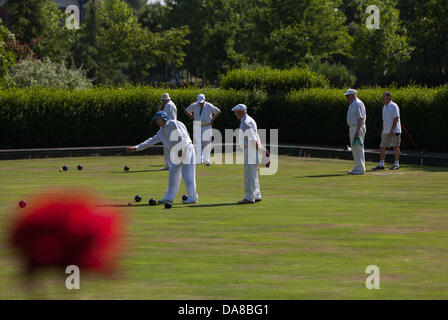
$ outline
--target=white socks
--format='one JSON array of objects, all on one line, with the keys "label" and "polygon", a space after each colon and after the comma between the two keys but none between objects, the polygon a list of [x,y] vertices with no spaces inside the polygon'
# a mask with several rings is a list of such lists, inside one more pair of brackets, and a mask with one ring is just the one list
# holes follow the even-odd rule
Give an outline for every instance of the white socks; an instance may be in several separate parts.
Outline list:
[{"label": "white socks", "polygon": [[379,165],[381,167],[385,166],[384,165],[384,160],[380,160]]},{"label": "white socks", "polygon": [[395,166],[399,167],[399,161],[395,161],[394,164]]}]

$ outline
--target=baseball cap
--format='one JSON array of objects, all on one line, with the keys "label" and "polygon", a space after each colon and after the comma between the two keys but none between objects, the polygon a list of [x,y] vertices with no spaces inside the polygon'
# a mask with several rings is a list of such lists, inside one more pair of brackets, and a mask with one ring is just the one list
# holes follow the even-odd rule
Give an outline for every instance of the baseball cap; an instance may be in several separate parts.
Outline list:
[{"label": "baseball cap", "polygon": [[166,112],[162,111],[160,111],[156,112],[156,113],[152,119],[152,121],[153,121],[159,117],[160,117],[165,120],[168,121],[169,119],[168,114],[167,116]]},{"label": "baseball cap", "polygon": [[232,111],[236,111],[238,110],[242,111],[247,112],[247,109],[246,105],[242,104],[240,104],[236,105],[233,109],[232,107]]},{"label": "baseball cap", "polygon": [[205,100],[205,95],[203,94],[199,94],[197,98],[197,102],[200,103],[204,102]]},{"label": "baseball cap", "polygon": [[351,95],[352,94],[356,95],[357,93],[358,92],[354,89],[348,89],[345,94],[345,96]]}]

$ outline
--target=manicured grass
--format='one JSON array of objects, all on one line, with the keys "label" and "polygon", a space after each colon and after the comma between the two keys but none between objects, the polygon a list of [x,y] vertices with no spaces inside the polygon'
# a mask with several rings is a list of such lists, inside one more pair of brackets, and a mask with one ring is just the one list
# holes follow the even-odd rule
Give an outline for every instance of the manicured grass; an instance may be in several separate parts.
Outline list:
[{"label": "manicured grass", "polygon": [[[158,170],[162,165],[162,156],[138,157],[104,157],[0,161],[0,299],[30,298],[97,299],[413,299],[448,299],[448,259],[448,170],[441,168],[422,168],[405,165],[397,172],[368,173],[364,176],[350,176],[343,174],[353,166],[351,161],[309,159],[281,156],[277,175],[260,177],[263,201],[254,205],[237,206],[233,204],[243,198],[243,173],[241,165],[197,166],[197,182],[200,202],[196,205],[182,205],[180,200],[185,191],[183,182],[173,209],[145,206],[150,198],[161,199],[166,189],[168,172]],[[136,194],[142,195],[144,205],[122,208],[130,218],[126,246],[119,273],[109,278],[81,272],[81,291],[65,290],[65,270],[55,273],[39,273],[37,281],[24,285],[18,262],[6,244],[8,223],[19,201],[38,191],[51,187],[84,187],[100,194],[110,203],[122,205],[132,202]],[[380,290],[367,290],[365,268],[370,265],[379,266],[381,273]],[[63,163],[71,168],[66,172],[58,172]],[[130,166],[130,173],[123,172],[124,165]],[[85,166],[82,171],[75,170],[78,164]],[[377,164],[368,163],[369,169]]]}]

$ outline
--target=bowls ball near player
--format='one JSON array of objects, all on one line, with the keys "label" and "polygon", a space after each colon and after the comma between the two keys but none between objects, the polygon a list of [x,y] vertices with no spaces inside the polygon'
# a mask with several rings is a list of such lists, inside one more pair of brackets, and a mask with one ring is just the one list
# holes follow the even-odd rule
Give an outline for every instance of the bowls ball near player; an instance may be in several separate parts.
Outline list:
[{"label": "bowls ball near player", "polygon": [[129,171],[130,168],[127,166],[125,166],[124,169],[124,171]]},{"label": "bowls ball near player", "polygon": [[186,201],[188,199],[187,195],[183,195],[182,198],[183,201]]},{"label": "bowls ball near player", "polygon": [[164,205],[166,209],[170,209],[172,207],[171,203],[167,202],[168,203],[164,203],[166,204]]},{"label": "bowls ball near player", "polygon": [[83,166],[82,165],[78,165],[77,168],[79,171],[83,169]]},{"label": "bowls ball near player", "polygon": [[19,202],[19,207],[21,208],[25,208],[26,206],[26,202],[22,200],[22,201]]},{"label": "bowls ball near player", "polygon": [[135,199],[136,202],[140,202],[142,199],[143,198],[139,195],[137,195],[136,194]]},{"label": "bowls ball near player", "polygon": [[154,206],[158,203],[157,202],[156,200],[152,198],[152,199],[149,200],[149,204],[150,206]]},{"label": "bowls ball near player", "polygon": [[63,171],[67,171],[68,170],[68,166],[66,165],[65,165],[62,167]]}]

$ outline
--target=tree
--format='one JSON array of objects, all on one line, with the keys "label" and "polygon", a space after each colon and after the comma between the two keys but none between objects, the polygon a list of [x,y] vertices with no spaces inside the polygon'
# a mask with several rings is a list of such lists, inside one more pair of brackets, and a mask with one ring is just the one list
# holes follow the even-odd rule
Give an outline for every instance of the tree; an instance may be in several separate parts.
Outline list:
[{"label": "tree", "polygon": [[87,76],[95,82],[93,83],[99,83],[103,77],[101,74],[101,63],[104,61],[100,59],[100,51],[97,38],[100,33],[100,29],[98,17],[98,7],[99,5],[97,0],[89,0],[86,5],[85,10],[85,17],[80,32],[81,33],[79,41],[76,42],[73,49],[73,56],[75,65],[83,68],[87,70]]},{"label": "tree", "polygon": [[[368,29],[364,23],[357,27],[354,34],[353,53],[355,70],[358,78],[363,83],[372,85],[377,84],[387,76],[395,72],[399,66],[409,60],[413,49],[407,42],[406,31],[400,24],[399,19],[399,12],[395,6],[395,1],[391,0],[385,1],[373,1],[368,4],[376,4],[380,10],[380,29]],[[365,8],[363,8],[362,21],[366,21],[369,14],[365,13]]]},{"label": "tree", "polygon": [[44,14],[45,6],[49,4],[53,0],[7,0],[4,5],[8,11],[8,17],[7,24],[9,28],[16,36],[17,40],[24,43],[31,43],[31,41],[36,39],[42,35],[48,24],[48,17]]},{"label": "tree", "polygon": [[412,54],[411,61],[406,66],[407,73],[403,74],[407,78],[411,77],[420,82],[428,83],[437,85],[448,81],[448,18],[448,0],[398,0],[398,6],[403,24],[408,29],[409,43],[416,48]]},{"label": "tree", "polygon": [[0,81],[3,82],[8,73],[8,69],[12,67],[15,63],[15,55],[10,51],[5,48],[5,43],[9,40],[15,41],[14,36],[3,24],[2,20],[0,18]]},{"label": "tree", "polygon": [[51,1],[49,2],[45,1],[43,7],[43,14],[47,19],[45,27],[42,31],[35,49],[36,54],[41,58],[45,57],[55,62],[63,62],[73,55],[72,54],[71,50],[74,44],[78,42],[79,38],[79,32],[75,29],[70,29],[66,27],[65,22],[68,16],[68,14],[61,12],[55,2]]}]

